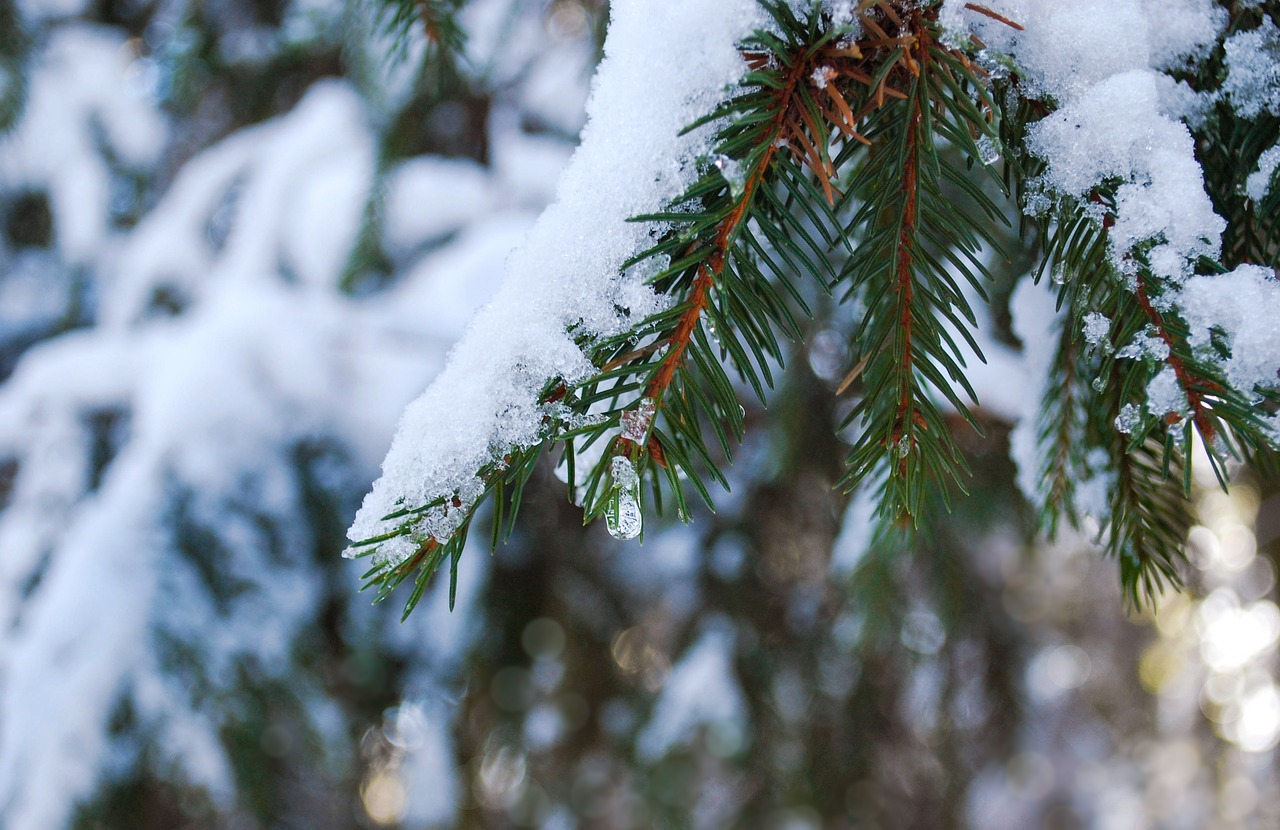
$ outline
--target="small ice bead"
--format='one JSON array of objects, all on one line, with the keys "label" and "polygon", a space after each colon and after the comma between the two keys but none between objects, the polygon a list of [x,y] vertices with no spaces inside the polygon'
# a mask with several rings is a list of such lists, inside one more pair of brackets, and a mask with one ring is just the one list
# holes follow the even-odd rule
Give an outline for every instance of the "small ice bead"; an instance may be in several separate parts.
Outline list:
[{"label": "small ice bead", "polygon": [[825,89],[829,81],[834,75],[834,70],[828,66],[820,66],[815,68],[810,77],[810,79],[814,86],[819,89]]},{"label": "small ice bead", "polygon": [[641,532],[643,527],[643,518],[638,501],[630,490],[615,490],[610,497],[610,502],[606,511],[606,527],[611,536],[620,540],[628,540],[636,538]]},{"label": "small ice bead", "polygon": [[1129,434],[1141,423],[1141,414],[1139,408],[1132,404],[1125,404],[1116,418],[1114,423],[1117,430],[1122,433]]},{"label": "small ice bead", "polygon": [[1083,318],[1083,334],[1087,343],[1092,346],[1096,346],[1106,341],[1110,332],[1111,320],[1104,315],[1096,312],[1090,312]]},{"label": "small ice bead", "polygon": [[994,164],[1000,160],[1001,154],[1000,148],[996,141],[987,135],[983,135],[978,138],[976,143],[980,159],[983,164],[988,166]]},{"label": "small ice bead", "polygon": [[903,435],[896,444],[896,449],[897,455],[901,458],[905,458],[910,455],[913,445],[913,441],[909,435]]},{"label": "small ice bead", "polygon": [[721,154],[714,158],[713,163],[729,186],[731,194],[734,198],[741,196],[745,190],[746,178],[741,163],[725,155]]}]

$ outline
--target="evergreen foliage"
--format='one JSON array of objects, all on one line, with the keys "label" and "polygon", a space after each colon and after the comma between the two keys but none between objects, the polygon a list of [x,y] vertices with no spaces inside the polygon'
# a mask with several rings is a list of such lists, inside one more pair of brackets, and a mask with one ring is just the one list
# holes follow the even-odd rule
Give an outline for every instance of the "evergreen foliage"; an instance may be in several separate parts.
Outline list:
[{"label": "evergreen foliage", "polygon": [[[1098,511],[1105,550],[1117,559],[1126,596],[1135,604],[1154,600],[1166,585],[1178,586],[1197,434],[1224,487],[1231,462],[1274,463],[1274,388],[1233,389],[1217,362],[1230,354],[1224,341],[1208,352],[1193,347],[1168,283],[1151,268],[1153,241],[1138,244],[1118,270],[1108,243],[1121,181],[1105,181],[1084,199],[1044,192],[1044,162],[1025,146],[1026,130],[1058,105],[1023,82],[1018,65],[973,38],[959,42],[939,24],[940,3],[859,2],[850,21],[838,20],[831,6],[764,1],[768,24],[740,45],[749,70],[724,104],[692,126],[714,124],[717,138],[696,182],[676,201],[633,219],[651,225],[653,245],[626,263],[671,304],[615,338],[578,337],[598,372],[580,383],[546,378],[542,442],[512,452],[477,471],[485,493],[408,506],[386,517],[393,530],[353,544],[357,556],[376,555],[366,578],[381,600],[406,580],[415,584],[404,609],[409,614],[436,570],[447,562],[455,582],[461,550],[481,504],[493,500],[492,539],[496,547],[516,519],[525,485],[544,451],[563,445],[571,497],[621,539],[641,534],[644,512],[670,506],[687,522],[692,496],[713,507],[710,484],[728,485],[723,471],[746,430],[739,386],[765,402],[785,359],[784,341],[805,338],[815,296],[832,295],[857,318],[848,346],[851,366],[841,389],[853,398],[844,426],[854,435],[841,487],[877,487],[879,519],[886,527],[913,528],[933,491],[947,503],[968,478],[951,411],[980,431],[968,362],[982,359],[973,302],[986,302],[992,262],[1003,255],[994,229],[1034,201],[1042,204],[1020,231],[1040,252],[1037,281],[1051,275],[1061,313],[1053,371],[1040,418],[1039,455],[1047,484],[1037,511],[1047,533]],[[1280,260],[1279,187],[1259,205],[1241,195],[1242,181],[1278,133],[1275,115],[1244,119],[1221,99],[1196,132],[1210,192],[1228,227],[1221,262],[1201,258],[1199,274]],[[395,22],[424,21],[432,38],[451,4],[393,4]],[[1163,372],[1173,378],[1184,405],[1146,413],[1148,389]],[[1185,79],[1197,90],[1216,89],[1224,73],[1220,49]],[[401,561],[377,558],[380,543],[401,535],[414,539],[419,552]],[[1277,12],[1272,3],[1245,9],[1230,3],[1232,32]],[[446,539],[425,532],[420,518],[438,510],[460,513]],[[1081,505],[1081,488],[1106,489],[1106,505]],[[1018,30],[1020,24],[976,3],[965,7]],[[1144,351],[1125,347],[1139,341],[1155,344]]]},{"label": "evergreen foliage", "polygon": [[[1117,266],[1109,247],[1125,213],[1118,180],[1078,198],[1051,193],[1029,135],[1063,108],[987,35],[1014,30],[983,5],[786,0],[752,37],[698,8],[746,14],[757,0],[616,0],[614,33],[629,34],[639,79],[711,76],[694,42],[715,40],[743,75],[719,76],[673,121],[698,122],[674,193],[561,234],[569,260],[621,227],[641,241],[605,277],[648,281],[669,303],[606,335],[573,327],[590,369],[570,380],[533,373],[539,441],[495,452],[474,487],[424,505],[406,497],[390,523],[419,545],[367,543],[373,592],[418,607],[404,624],[354,593],[342,537],[403,407],[437,369],[513,244],[533,225],[570,153],[605,17],[603,0],[230,1],[132,6],[0,0],[0,63],[19,67],[14,129],[0,137],[0,610],[0,824],[8,830],[204,827],[816,826],[949,827],[1103,826],[1121,812],[1149,823],[1211,824],[1214,815],[1280,827],[1280,777],[1265,760],[1278,742],[1276,454],[1267,443],[1276,390],[1230,387],[1227,329],[1209,345],[1159,274]],[[1196,264],[1204,275],[1275,261],[1278,187],[1261,195],[1253,172],[1280,134],[1273,112],[1244,118],[1220,96],[1194,119],[1198,158],[1225,232],[1221,258]],[[1143,27],[1216,0],[983,0],[1002,10],[1096,11],[1078,45],[1090,51],[1137,18]],[[1228,61],[1222,48],[1166,71],[1211,99],[1226,83]],[[613,151],[601,190],[648,193],[645,159]],[[1224,39],[1280,17],[1280,5],[1223,1]],[[1186,381],[1177,424],[1143,409],[1152,378]],[[1118,615],[1117,568],[1131,605],[1163,592],[1159,611]],[[504,372],[526,354],[498,338],[485,353]],[[985,47],[950,28],[958,15],[984,20]],[[600,526],[645,537],[641,550],[610,542]],[[690,31],[678,48],[653,34]],[[659,509],[694,523],[653,522]]]}]

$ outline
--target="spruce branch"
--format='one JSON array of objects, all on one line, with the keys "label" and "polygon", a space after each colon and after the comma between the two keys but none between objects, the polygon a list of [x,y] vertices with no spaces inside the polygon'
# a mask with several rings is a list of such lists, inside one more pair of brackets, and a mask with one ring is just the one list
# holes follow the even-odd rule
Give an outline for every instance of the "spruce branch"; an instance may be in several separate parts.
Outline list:
[{"label": "spruce branch", "polygon": [[1212,118],[1201,132],[1200,155],[1206,170],[1207,189],[1217,212],[1228,220],[1223,239],[1222,264],[1229,268],[1248,263],[1280,268],[1280,187],[1273,182],[1261,202],[1256,202],[1245,193],[1245,180],[1256,168],[1262,153],[1280,142],[1280,117],[1263,112],[1254,120],[1241,119],[1227,104],[1220,102],[1214,109]]},{"label": "spruce branch", "polygon": [[[1046,389],[1038,427],[1039,454],[1047,483],[1038,511],[1039,523],[1052,539],[1059,532],[1062,519],[1079,529],[1086,511],[1098,518],[1098,540],[1117,561],[1126,601],[1133,608],[1153,602],[1166,587],[1182,587],[1178,566],[1191,513],[1186,494],[1192,423],[1177,415],[1138,421],[1125,413],[1137,411],[1145,402],[1147,386],[1157,369],[1173,356],[1181,372],[1178,379],[1197,394],[1199,416],[1216,431],[1209,400],[1201,392],[1205,383],[1181,358],[1186,339],[1154,308],[1142,277],[1132,286],[1112,268],[1105,246],[1107,222],[1084,209],[1067,209],[1055,226],[1046,230],[1059,307],[1064,308],[1053,365],[1054,382]],[[1170,351],[1165,359],[1121,357],[1124,347],[1150,326],[1157,329]],[[1086,314],[1100,310],[1110,317],[1105,339],[1090,344],[1084,337]],[[1081,385],[1086,378],[1095,378],[1090,390]]]},{"label": "spruce branch", "polygon": [[1081,350],[1077,342],[1070,315],[1061,317],[1052,367],[1058,382],[1049,384],[1041,405],[1037,440],[1047,485],[1043,491],[1043,502],[1037,505],[1038,524],[1052,538],[1056,537],[1063,516],[1074,527],[1079,527],[1080,516],[1076,506],[1077,482],[1083,479],[1086,470],[1084,444],[1085,424],[1084,391],[1079,387],[1084,379]]},{"label": "spruce branch", "polygon": [[462,52],[466,42],[466,32],[456,18],[467,0],[375,0],[381,8],[382,18],[380,22],[383,28],[392,39],[394,54],[403,58],[412,37],[421,37],[428,53],[451,61]]},{"label": "spruce branch", "polygon": [[[1153,440],[1130,449],[1121,436],[1114,436],[1110,458],[1116,472],[1115,486],[1112,490],[1105,534],[1106,552],[1119,562],[1121,583],[1127,603],[1132,609],[1153,605],[1166,587],[1180,590],[1184,586],[1177,564],[1185,560],[1183,545],[1192,522],[1190,505],[1179,485],[1180,475],[1171,475],[1167,447]],[[1179,454],[1171,462],[1174,472],[1185,469],[1184,459]]]},{"label": "spruce branch", "polygon": [[[819,33],[817,18],[801,24],[784,5],[768,6],[784,36],[761,32],[742,45],[748,69],[737,95],[689,129],[716,122],[715,154],[704,161],[704,172],[682,197],[659,213],[636,217],[661,232],[656,244],[623,265],[652,272],[648,280],[657,293],[681,299],[618,336],[581,344],[600,371],[573,385],[552,378],[541,401],[549,409],[541,442],[479,472],[481,492],[442,499],[383,517],[400,523],[389,533],[352,545],[359,555],[373,555],[389,537],[423,537],[415,554],[399,562],[380,562],[365,576],[382,598],[412,576],[416,582],[406,615],[435,570],[447,559],[454,568],[478,506],[494,494],[505,507],[496,512],[493,539],[499,539],[498,522],[509,528],[526,479],[541,452],[553,443],[565,443],[571,492],[579,485],[575,454],[603,440],[609,445],[602,459],[586,475],[584,504],[587,520],[605,515],[612,531],[626,538],[639,532],[640,475],[652,476],[655,502],[662,498],[657,476],[663,474],[681,516],[689,515],[683,488],[689,484],[710,505],[703,474],[727,485],[702,430],[713,432],[726,459],[732,454],[729,434],[740,440],[744,427],[735,389],[725,371],[726,360],[762,399],[773,382],[771,365],[784,360],[777,333],[794,338],[801,334],[791,305],[807,314],[809,309],[793,281],[795,274],[814,273],[828,286],[834,277],[825,255],[836,241],[830,207],[835,195],[828,180],[834,169],[826,149],[832,140],[821,112],[841,106],[811,87],[811,77],[839,32]],[[817,222],[808,226],[791,213],[799,202]]]},{"label": "spruce branch", "polygon": [[[713,508],[708,481],[729,486],[724,470],[746,429],[740,386],[764,403],[787,354],[783,340],[802,340],[814,291],[830,292],[859,309],[850,344],[852,366],[839,390],[855,397],[844,427],[855,427],[842,487],[875,486],[883,525],[916,526],[926,501],[963,487],[968,468],[954,432],[962,421],[981,433],[967,360],[985,360],[978,345],[976,312],[1000,249],[991,228],[1010,221],[989,192],[1042,204],[1033,242],[1042,255],[1036,279],[1053,272],[1061,316],[1050,384],[1041,408],[1036,451],[1047,475],[1040,520],[1049,533],[1091,511],[1101,520],[1101,540],[1120,563],[1126,595],[1135,605],[1180,582],[1176,567],[1186,523],[1193,435],[1200,433],[1221,480],[1228,457],[1251,457],[1269,445],[1265,413],[1253,397],[1272,390],[1236,390],[1224,380],[1220,354],[1196,345],[1176,304],[1178,287],[1151,267],[1154,237],[1118,253],[1111,247],[1121,178],[1099,182],[1085,198],[1051,192],[1047,161],[1027,151],[1028,132],[1056,106],[1028,94],[1015,66],[991,60],[980,40],[957,46],[939,30],[940,2],[860,2],[853,27],[841,30],[818,8],[799,16],[790,4],[763,0],[771,25],[739,43],[747,72],[723,102],[688,129],[709,128],[715,136],[684,194],[632,220],[647,227],[647,245],[621,266],[622,276],[642,280],[667,304],[642,318],[618,304],[621,319],[640,319],[619,333],[566,329],[595,369],[585,376],[547,378],[538,406],[544,417],[535,441],[480,469],[469,491],[389,514],[394,530],[354,546],[370,554],[391,536],[421,540],[412,556],[373,567],[367,576],[382,597],[409,578],[415,583],[406,614],[443,561],[453,572],[479,505],[494,499],[493,545],[509,532],[526,483],[543,451],[562,444],[571,497],[621,539],[642,535],[646,500],[660,512],[665,498],[688,520],[688,489]],[[1227,248],[1242,259],[1276,257],[1278,221],[1224,190],[1239,237]],[[1252,125],[1237,124],[1224,163],[1259,157],[1266,141]],[[1022,25],[985,6],[968,2],[963,8],[1014,29]],[[1195,264],[1201,274],[1223,266],[1205,260]]]},{"label": "spruce branch", "polygon": [[[718,467],[732,457],[732,446],[743,434],[742,408],[721,363],[727,361],[762,400],[773,383],[771,364],[781,364],[784,356],[776,334],[797,340],[801,332],[791,307],[810,314],[802,293],[793,283],[795,275],[812,275],[825,290],[839,279],[829,263],[833,249],[845,245],[832,207],[840,197],[832,181],[837,169],[829,149],[838,141],[866,144],[841,81],[859,74],[845,59],[861,59],[860,45],[837,42],[840,31],[821,32],[816,18],[802,24],[783,6],[769,7],[786,38],[762,34],[743,46],[749,70],[742,93],[714,115],[731,119],[719,136],[716,170],[692,188],[685,201],[702,208],[639,218],[675,222],[681,227],[634,261],[636,265],[670,253],[677,260],[650,280],[658,291],[686,298],[671,310],[657,315],[617,342],[604,344],[596,359],[603,373],[585,384],[581,402],[610,398],[610,408],[591,442],[601,439],[600,430],[620,430],[587,481],[587,518],[615,510],[620,489],[612,474],[652,473],[654,500],[662,498],[657,479],[661,473],[674,497],[679,516],[688,517],[682,477],[711,505],[703,474],[728,485]],[[719,461],[704,432],[716,437]],[[641,394],[628,396],[627,377]]]},{"label": "spruce branch", "polygon": [[[843,486],[851,488],[883,466],[888,468],[879,511],[894,521],[911,523],[919,515],[927,481],[933,477],[958,484],[968,472],[964,461],[932,393],[941,394],[972,428],[981,430],[969,407],[977,398],[965,375],[965,350],[984,360],[970,329],[977,321],[957,277],[965,280],[973,293],[986,300],[982,282],[990,276],[980,254],[984,245],[998,247],[983,223],[1004,221],[1003,214],[947,155],[943,142],[972,159],[980,159],[979,137],[991,142],[995,137],[994,108],[978,71],[963,54],[942,44],[932,35],[930,9],[918,9],[882,20],[872,30],[876,38],[860,45],[866,66],[855,68],[871,80],[868,136],[872,142],[848,190],[862,201],[845,230],[860,241],[841,276],[849,294],[861,297],[867,310],[854,340],[862,361],[860,397],[847,419],[862,430],[851,450]],[[945,188],[965,195],[961,208]],[[900,90],[902,97],[887,96],[886,90]]]},{"label": "spruce branch", "polygon": [[[571,495],[580,491],[587,521],[603,515],[614,534],[627,539],[642,532],[642,484],[647,480],[656,508],[667,490],[680,516],[688,519],[687,486],[711,507],[705,476],[727,487],[722,469],[745,432],[744,413],[727,369],[733,370],[763,402],[785,355],[778,337],[801,338],[797,314],[812,314],[796,278],[812,279],[823,292],[842,286],[869,308],[858,337],[865,369],[855,416],[866,422],[851,456],[847,487],[884,466],[887,516],[898,519],[916,516],[929,480],[958,480],[965,467],[948,422],[930,396],[942,393],[969,424],[978,425],[961,397],[977,398],[964,375],[964,348],[982,358],[969,328],[977,321],[957,277],[984,299],[982,249],[996,245],[983,223],[1004,220],[1002,213],[947,153],[982,159],[978,142],[996,136],[996,110],[981,70],[934,35],[937,7],[875,2],[860,7],[860,39],[852,40],[817,12],[802,21],[783,3],[763,3],[775,25],[742,43],[747,72],[734,96],[691,128],[714,122],[717,136],[703,175],[673,205],[634,220],[654,225],[657,242],[622,266],[648,271],[647,283],[676,303],[617,336],[581,344],[600,371],[577,384],[550,379],[543,401],[563,411],[546,419],[542,442],[479,473],[481,492],[412,509],[392,534],[419,534],[424,514],[436,525],[411,558],[372,569],[368,577],[381,597],[415,573],[414,603],[431,572],[447,559],[454,565],[478,505],[495,493],[506,498],[508,516],[518,508],[520,488],[514,485],[550,444],[564,443]],[[602,446],[601,459],[585,472],[577,468],[578,454]],[[843,269],[832,264],[838,248],[849,258]],[[385,536],[355,546],[373,552]],[[836,181],[846,165],[854,170],[847,183]]]},{"label": "spruce branch", "polygon": [[[1151,300],[1148,284],[1150,278],[1140,272],[1134,276],[1133,295],[1147,320],[1157,335],[1166,344],[1167,354],[1163,362],[1172,369],[1185,396],[1191,413],[1191,418],[1207,445],[1212,446],[1218,445],[1219,431],[1213,411],[1209,405],[1209,396],[1221,394],[1226,390],[1216,382],[1201,375],[1194,375],[1181,356],[1187,352],[1185,338],[1172,330]],[[1175,423],[1181,419],[1172,413],[1165,418],[1168,423]]]},{"label": "spruce branch", "polygon": [[1131,320],[1118,319],[1112,328],[1109,354],[1102,357],[1101,377],[1106,377],[1098,404],[1089,412],[1085,446],[1100,449],[1107,465],[1101,470],[1089,470],[1094,488],[1110,483],[1105,513],[1100,516],[1099,539],[1108,555],[1116,558],[1126,602],[1131,609],[1153,604],[1166,587],[1181,589],[1183,582],[1177,564],[1184,560],[1183,545],[1192,520],[1188,498],[1192,421],[1159,419],[1128,434],[1119,427],[1125,409],[1143,396],[1148,372],[1142,364],[1114,357],[1146,314],[1129,303],[1124,308]]},{"label": "spruce branch", "polygon": [[[607,362],[603,368],[607,371],[641,360],[660,350],[665,351],[648,380],[641,399],[660,409],[708,308],[713,290],[722,286],[728,257],[745,222],[751,217],[753,204],[783,142],[795,142],[806,147],[800,160],[825,174],[831,165],[806,137],[804,128],[816,127],[799,104],[798,88],[812,70],[810,61],[793,58],[778,87],[773,91],[772,114],[765,128],[756,136],[747,156],[752,162],[728,215],[716,226],[705,255],[697,265],[688,298],[669,333],[656,339],[644,348]],[[747,53],[747,61],[753,72],[764,72],[770,53],[759,51]],[[623,434],[622,439],[635,445],[641,454],[648,445],[634,429]],[[650,405],[638,402],[624,413],[623,418],[651,418],[652,414],[642,415],[639,408]],[[830,195],[829,175],[819,181]],[[686,257],[698,251],[692,244]]]}]

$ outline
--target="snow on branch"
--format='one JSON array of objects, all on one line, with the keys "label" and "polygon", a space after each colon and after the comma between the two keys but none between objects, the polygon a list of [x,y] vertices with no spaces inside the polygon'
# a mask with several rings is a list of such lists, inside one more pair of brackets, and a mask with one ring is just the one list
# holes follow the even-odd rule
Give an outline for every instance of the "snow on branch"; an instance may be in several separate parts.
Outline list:
[{"label": "snow on branch", "polygon": [[[445,497],[466,508],[484,492],[476,472],[548,437],[549,409],[542,398],[550,382],[577,382],[596,371],[582,346],[625,331],[663,306],[638,272],[622,273],[624,262],[653,243],[654,225],[627,221],[668,204],[685,191],[698,175],[696,160],[707,152],[714,129],[709,124],[682,135],[682,130],[714,108],[747,70],[736,45],[761,22],[755,0],[711,0],[676,4],[647,0],[615,2],[604,56],[593,87],[582,142],[560,184],[556,199],[508,262],[506,280],[496,299],[478,315],[437,380],[404,414],[378,480],[348,532],[353,543],[390,532],[394,525],[383,518],[404,507],[417,507]],[[382,561],[400,561],[413,554],[425,536],[445,540],[455,531],[462,509],[424,514],[419,532],[385,540],[377,555]]]},{"label": "snow on branch", "polygon": [[[641,483],[649,473],[657,502],[663,474],[684,517],[683,479],[710,503],[694,465],[724,483],[719,467],[745,428],[729,367],[762,398],[784,356],[775,334],[803,338],[780,287],[812,315],[790,278],[808,275],[863,301],[853,352],[862,356],[838,393],[853,389],[855,436],[842,487],[884,481],[881,514],[913,518],[938,478],[960,482],[966,464],[933,399],[942,398],[977,426],[957,390],[978,403],[961,342],[981,357],[972,329],[979,327],[958,279],[982,297],[996,225],[1010,218],[953,158],[980,163],[998,189],[1014,183],[1027,213],[1036,217],[1046,265],[1074,277],[1053,280],[1060,317],[1042,310],[1060,336],[1036,362],[1072,388],[1040,383],[1047,400],[1041,419],[1063,416],[1057,429],[1018,433],[1018,453],[1049,461],[1050,493],[1068,494],[1068,481],[1103,481],[1125,470],[1133,509],[1114,504],[1112,537],[1141,564],[1126,583],[1150,587],[1173,575],[1175,494],[1167,485],[1190,456],[1193,427],[1206,439],[1215,467],[1274,442],[1274,430],[1256,399],[1274,393],[1280,353],[1266,345],[1266,328],[1240,322],[1239,307],[1194,299],[1242,283],[1267,310],[1275,305],[1274,277],[1266,269],[1219,280],[1212,275],[1256,262],[1223,241],[1236,222],[1198,153],[1200,131],[1250,110],[1238,98],[1269,95],[1270,82],[1228,42],[1228,84],[1194,75],[1214,72],[1228,17],[1210,0],[915,2],[814,3],[725,0],[680,7],[635,0],[617,4],[583,139],[553,204],[510,260],[503,290],[472,324],[442,375],[405,413],[378,480],[350,529],[351,557],[370,555],[380,598],[414,575],[407,614],[435,570],[448,558],[453,574],[478,503],[495,493],[495,546],[546,443],[563,439],[568,480],[590,519],[602,514],[618,539],[641,534]],[[1261,148],[1248,159],[1254,201],[1274,166]],[[716,452],[703,440],[702,424],[720,441]],[[576,461],[593,467],[580,488]],[[1075,516],[1077,504],[1046,507]]]},{"label": "snow on branch", "polygon": [[[1019,31],[949,0],[943,17],[957,37],[975,37],[992,52],[1010,55],[1027,93],[1048,101],[1053,112],[1028,127],[1026,147],[1044,162],[1044,174],[1029,183],[1026,211],[1045,215],[1060,201],[1093,218],[1104,231],[1110,264],[1144,312],[1155,337],[1164,342],[1165,382],[1176,378],[1179,389],[1163,390],[1161,400],[1184,399],[1206,439],[1216,437],[1195,378],[1183,364],[1188,344],[1169,330],[1163,316],[1173,309],[1194,320],[1199,331],[1221,328],[1229,339],[1243,323],[1216,303],[1205,303],[1206,288],[1228,294],[1234,284],[1262,280],[1249,296],[1265,302],[1273,295],[1256,271],[1230,279],[1195,275],[1205,260],[1220,261],[1225,223],[1206,192],[1204,173],[1188,123],[1195,127],[1215,101],[1227,100],[1241,116],[1253,117],[1273,106],[1276,84],[1265,53],[1274,28],[1267,19],[1260,28],[1231,36],[1225,44],[1229,74],[1222,92],[1197,92],[1164,72],[1193,66],[1209,54],[1227,23],[1227,12],[1209,0],[1090,0],[1068,4],[1042,0],[992,0],[989,8],[1022,24]],[[1256,384],[1275,386],[1280,354],[1271,349],[1271,372],[1255,370],[1237,390],[1251,398]],[[1119,344],[1121,358],[1142,358],[1152,353],[1141,346],[1151,335],[1143,332],[1135,342]],[[1229,382],[1240,381],[1240,357],[1225,363]],[[1248,183],[1252,197],[1261,198],[1267,171]],[[1147,404],[1153,416],[1178,411],[1182,407]],[[1241,345],[1257,343],[1257,332],[1247,331],[1237,339]],[[1254,347],[1248,359],[1254,365],[1267,360]],[[1224,311],[1216,320],[1206,320],[1206,308]],[[1207,335],[1196,334],[1193,345],[1207,347]],[[1200,349],[1211,364],[1222,364],[1205,348]],[[1195,289],[1180,289],[1191,278]],[[1258,169],[1271,162],[1264,156]]]}]

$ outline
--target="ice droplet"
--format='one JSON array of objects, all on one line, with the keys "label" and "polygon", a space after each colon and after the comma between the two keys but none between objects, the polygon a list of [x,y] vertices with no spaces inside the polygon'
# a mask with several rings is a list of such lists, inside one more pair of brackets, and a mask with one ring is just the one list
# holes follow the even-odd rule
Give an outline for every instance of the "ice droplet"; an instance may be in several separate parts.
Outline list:
[{"label": "ice droplet", "polygon": [[610,471],[612,482],[605,511],[606,525],[611,536],[621,540],[633,539],[641,533],[643,526],[643,518],[638,499],[640,482],[638,474],[632,462],[624,456],[616,456],[611,459]]},{"label": "ice droplet", "polygon": [[1090,312],[1083,317],[1083,334],[1088,345],[1096,347],[1105,342],[1108,346],[1107,340],[1110,334],[1111,322],[1110,318],[1100,313]]},{"label": "ice droplet", "polygon": [[606,523],[609,534],[618,540],[628,540],[636,538],[642,532],[643,520],[638,502],[630,492],[617,490],[611,498],[611,503],[606,515]]},{"label": "ice droplet", "polygon": [[616,456],[611,459],[611,476],[614,487],[626,490],[632,490],[638,487],[639,478],[634,466],[630,460],[623,456]]},{"label": "ice droplet", "polygon": [[1130,434],[1136,426],[1140,425],[1141,419],[1141,413],[1138,407],[1132,404],[1125,404],[1122,408],[1115,420],[1115,426],[1118,431],[1125,434]]},{"label": "ice droplet", "polygon": [[913,441],[909,435],[903,435],[897,443],[896,448],[897,453],[900,458],[905,458],[910,455],[913,445]]},{"label": "ice droplet", "polygon": [[978,138],[977,143],[977,148],[979,152],[979,157],[983,164],[988,166],[994,164],[1000,160],[1001,154],[999,144],[989,136],[983,135]]},{"label": "ice droplet", "polygon": [[725,155],[716,155],[713,161],[714,166],[718,169],[729,186],[732,197],[736,199],[742,195],[745,189],[746,177],[741,165],[739,162]]}]

